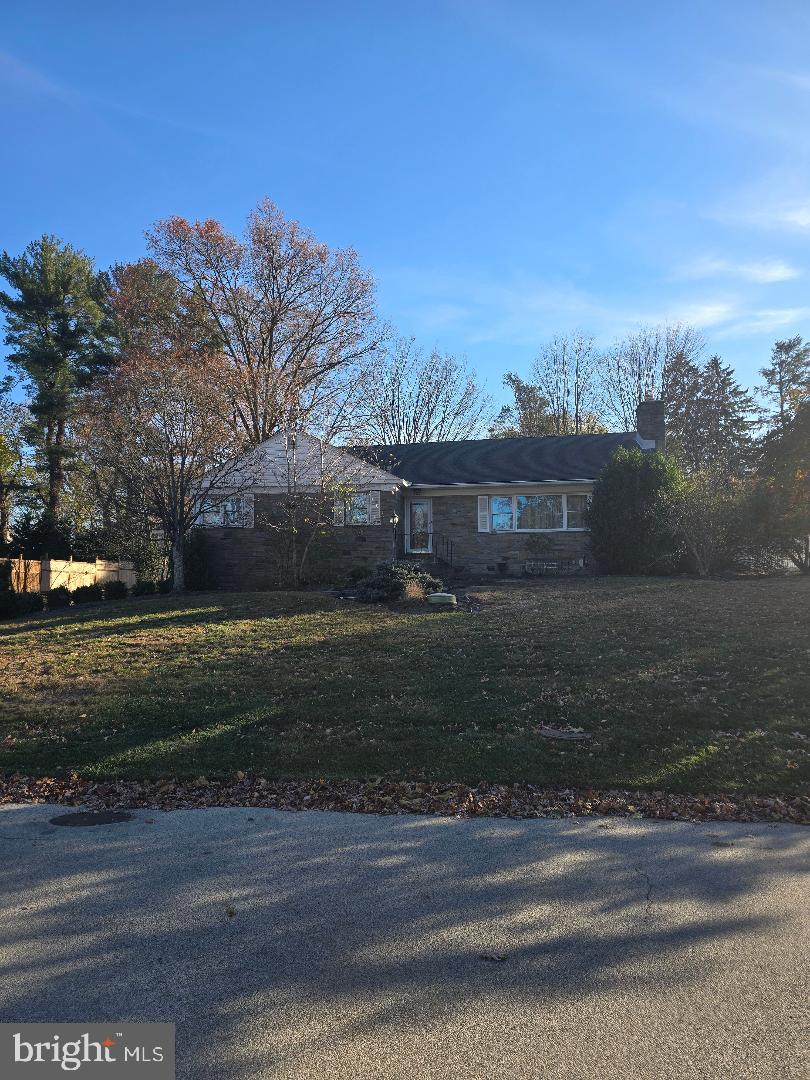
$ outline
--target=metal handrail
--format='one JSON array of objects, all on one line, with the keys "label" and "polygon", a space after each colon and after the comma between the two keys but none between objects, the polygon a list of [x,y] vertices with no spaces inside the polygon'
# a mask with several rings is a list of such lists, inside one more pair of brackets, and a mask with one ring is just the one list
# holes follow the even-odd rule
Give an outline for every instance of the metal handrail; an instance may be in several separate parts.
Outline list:
[{"label": "metal handrail", "polygon": [[[418,554],[431,555],[435,560],[444,562],[452,568],[454,557],[454,539],[430,530],[419,530],[404,533],[406,554]],[[417,550],[413,550],[413,535],[427,538],[427,547]]]}]

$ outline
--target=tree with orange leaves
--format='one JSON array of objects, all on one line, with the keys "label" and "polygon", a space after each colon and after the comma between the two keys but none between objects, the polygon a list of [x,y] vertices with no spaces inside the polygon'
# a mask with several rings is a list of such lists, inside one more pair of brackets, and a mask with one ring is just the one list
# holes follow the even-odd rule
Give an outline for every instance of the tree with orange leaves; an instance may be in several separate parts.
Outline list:
[{"label": "tree with orange leaves", "polygon": [[191,223],[179,216],[158,222],[147,234],[150,250],[158,264],[178,281],[188,301],[202,305],[217,330],[230,373],[231,419],[235,432],[255,446],[279,430],[306,426],[318,428],[345,389],[345,383],[377,353],[381,335],[375,316],[373,283],[352,249],[330,249],[296,222],[287,220],[277,206],[265,199],[250,213],[244,237],[238,239],[213,220]]}]

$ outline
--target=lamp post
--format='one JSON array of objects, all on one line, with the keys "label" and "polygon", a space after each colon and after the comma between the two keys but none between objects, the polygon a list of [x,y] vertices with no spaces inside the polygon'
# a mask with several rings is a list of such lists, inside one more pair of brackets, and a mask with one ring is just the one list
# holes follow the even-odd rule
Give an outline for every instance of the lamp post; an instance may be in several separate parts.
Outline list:
[{"label": "lamp post", "polygon": [[392,565],[397,561],[397,526],[399,521],[399,517],[395,512],[390,519],[390,523],[392,527]]}]

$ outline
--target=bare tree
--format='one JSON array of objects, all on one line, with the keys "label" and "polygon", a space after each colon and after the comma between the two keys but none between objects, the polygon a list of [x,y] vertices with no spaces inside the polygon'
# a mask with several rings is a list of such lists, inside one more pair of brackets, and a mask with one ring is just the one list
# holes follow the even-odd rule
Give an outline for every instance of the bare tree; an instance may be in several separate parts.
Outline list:
[{"label": "bare tree", "polygon": [[261,474],[264,483],[276,492],[260,509],[255,518],[255,526],[274,534],[275,544],[267,550],[277,558],[280,581],[297,588],[306,581],[309,558],[322,541],[333,535],[333,525],[352,524],[353,513],[366,515],[361,523],[393,527],[393,522],[383,523],[380,518],[381,492],[379,487],[368,490],[375,468],[324,440],[302,431],[289,431],[278,435],[263,446],[250,451],[244,463]]},{"label": "bare tree", "polygon": [[593,338],[576,331],[570,334],[556,336],[549,342],[542,346],[533,366],[532,379],[540,395],[547,403],[547,413],[551,423],[549,434],[562,435],[600,432],[605,430],[599,419],[599,403],[596,391],[595,376],[599,359]]},{"label": "bare tree", "polygon": [[619,426],[622,431],[635,430],[637,405],[645,400],[661,396],[665,367],[677,358],[695,361],[699,358],[703,345],[702,337],[692,326],[681,324],[642,327],[616,344],[604,357],[601,367],[601,386],[603,398],[603,410],[608,421]]},{"label": "bare tree", "polygon": [[148,234],[149,248],[161,266],[173,274],[187,293],[202,302],[217,328],[223,353],[228,361],[233,427],[250,445],[256,445],[290,423],[301,423],[310,414],[323,408],[346,372],[375,355],[381,337],[375,318],[373,281],[359,266],[356,253],[352,249],[331,250],[294,221],[288,221],[273,203],[264,199],[250,215],[243,240],[235,238],[213,219],[192,224],[179,216],[157,223]]},{"label": "bare tree", "polygon": [[493,418],[492,400],[482,392],[475,375],[462,360],[434,349],[426,354],[410,339],[403,338],[395,341],[385,357],[370,369],[362,385],[362,398],[356,410],[357,435],[373,443],[398,444],[469,439],[478,436]]},{"label": "bare tree", "polygon": [[124,482],[123,491],[140,493],[148,516],[160,526],[171,550],[174,589],[181,592],[185,586],[184,541],[191,528],[223,500],[225,491],[233,498],[251,487],[256,480],[239,458],[231,429],[223,419],[213,363],[204,366],[174,357],[143,354],[126,358],[85,403],[90,452],[107,459]]}]

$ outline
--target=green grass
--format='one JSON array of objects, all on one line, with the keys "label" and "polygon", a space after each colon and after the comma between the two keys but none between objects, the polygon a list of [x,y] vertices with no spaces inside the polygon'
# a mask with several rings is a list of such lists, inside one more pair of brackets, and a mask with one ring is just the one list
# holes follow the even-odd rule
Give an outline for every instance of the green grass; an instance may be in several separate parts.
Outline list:
[{"label": "green grass", "polygon": [[[216,776],[252,769],[266,776],[397,777],[468,781],[521,781],[560,786],[635,786],[680,791],[796,792],[807,788],[810,746],[794,733],[807,732],[810,697],[810,579],[707,581],[622,579],[573,580],[480,588],[481,614],[390,610],[309,594],[217,594],[146,598],[46,614],[0,625],[0,771],[59,776],[74,770],[91,777]],[[593,737],[585,743],[551,741],[538,734],[540,724],[580,726]]]}]

